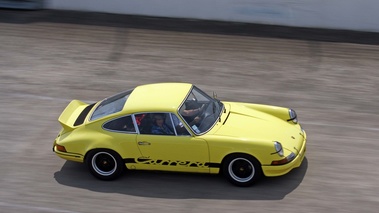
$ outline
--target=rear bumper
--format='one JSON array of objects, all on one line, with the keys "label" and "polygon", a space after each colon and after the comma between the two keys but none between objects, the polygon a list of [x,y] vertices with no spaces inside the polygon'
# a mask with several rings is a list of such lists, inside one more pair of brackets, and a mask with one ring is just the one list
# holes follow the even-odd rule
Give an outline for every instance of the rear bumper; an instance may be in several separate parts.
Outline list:
[{"label": "rear bumper", "polygon": [[300,150],[298,155],[296,156],[294,160],[284,165],[279,165],[271,166],[273,165],[266,166],[262,166],[262,170],[265,176],[270,177],[276,176],[280,176],[286,174],[295,168],[300,167],[301,164],[305,156],[306,150],[306,135],[305,131],[303,132],[304,136],[304,141],[302,146]]},{"label": "rear bumper", "polygon": [[84,156],[80,154],[75,153],[63,152],[57,150],[55,145],[54,144],[53,150],[57,156],[58,156],[63,159],[71,161],[80,162],[82,163],[84,159]]}]

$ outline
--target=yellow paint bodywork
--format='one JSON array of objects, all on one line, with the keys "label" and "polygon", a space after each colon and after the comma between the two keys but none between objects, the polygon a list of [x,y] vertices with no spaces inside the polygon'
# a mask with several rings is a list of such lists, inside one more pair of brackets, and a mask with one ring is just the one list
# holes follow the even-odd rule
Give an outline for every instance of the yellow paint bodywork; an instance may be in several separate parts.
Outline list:
[{"label": "yellow paint bodywork", "polygon": [[73,131],[71,130],[75,129],[74,124],[75,121],[80,114],[88,104],[85,103],[78,100],[72,100],[68,106],[67,106],[58,119],[58,120],[63,127],[65,129],[68,131]]},{"label": "yellow paint bodywork", "polygon": [[139,86],[134,89],[127,102],[124,107],[124,111],[133,113],[140,112],[148,112],[153,111],[160,112],[171,112],[176,111],[183,101],[185,97],[189,92],[192,87],[192,84],[182,83],[161,83],[157,84],[152,84]]},{"label": "yellow paint bodywork", "polygon": [[[54,152],[63,159],[80,162],[84,162],[85,157],[88,152],[95,149],[108,149],[116,151],[125,162],[128,169],[156,170],[209,173],[219,173],[224,158],[231,154],[241,153],[251,155],[260,162],[263,173],[267,176],[276,176],[285,174],[294,168],[299,167],[304,157],[306,148],[306,135],[300,125],[287,120],[289,119],[288,108],[245,103],[229,102],[223,102],[226,111],[221,112],[221,117],[207,133],[198,136],[192,131],[190,136],[173,136],[147,135],[132,133],[113,132],[103,129],[102,125],[106,122],[124,115],[145,112],[163,112],[177,114],[178,109],[193,86],[185,83],[163,83],[140,86],[135,88],[129,97],[122,111],[90,122],[89,118],[100,102],[95,105],[89,112],[83,124],[77,126],[73,126],[75,119],[88,104],[78,101],[73,101],[66,108],[59,119],[63,128],[54,143]],[[295,159],[285,165],[271,166],[272,161],[283,159],[292,152],[296,155]],[[284,149],[284,157],[277,155],[274,146],[274,141],[279,141]],[[66,152],[57,151],[56,143],[66,148]]]},{"label": "yellow paint bodywork", "polygon": [[140,145],[139,148],[142,155],[142,159],[152,159],[136,165],[137,169],[158,170],[174,171],[193,172],[203,172],[208,173],[210,168],[205,165],[209,160],[208,146],[207,142],[199,138],[190,136],[173,136],[159,135],[155,136],[142,134],[137,136],[137,142],[147,142],[151,144],[147,145]]}]

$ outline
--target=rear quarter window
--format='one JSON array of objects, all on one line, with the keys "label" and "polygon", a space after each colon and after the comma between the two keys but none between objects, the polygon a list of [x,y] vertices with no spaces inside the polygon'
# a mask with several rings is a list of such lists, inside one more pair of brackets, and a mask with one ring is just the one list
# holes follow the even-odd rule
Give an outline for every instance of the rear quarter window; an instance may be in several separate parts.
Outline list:
[{"label": "rear quarter window", "polygon": [[104,129],[106,130],[120,132],[126,132],[135,133],[136,131],[133,121],[131,116],[126,116],[119,118],[106,122],[103,126]]}]

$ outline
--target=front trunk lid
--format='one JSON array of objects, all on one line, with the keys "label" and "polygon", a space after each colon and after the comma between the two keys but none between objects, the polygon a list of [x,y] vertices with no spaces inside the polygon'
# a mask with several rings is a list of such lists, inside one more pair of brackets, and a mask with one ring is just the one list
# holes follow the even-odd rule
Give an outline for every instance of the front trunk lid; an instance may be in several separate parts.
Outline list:
[{"label": "front trunk lid", "polygon": [[272,142],[277,141],[281,143],[284,148],[296,154],[298,153],[303,143],[304,139],[300,125],[289,122],[269,114],[246,107],[242,104],[231,104],[230,113],[227,119],[224,123],[215,133],[216,135],[220,135],[241,138],[252,142],[257,141],[263,141]]}]

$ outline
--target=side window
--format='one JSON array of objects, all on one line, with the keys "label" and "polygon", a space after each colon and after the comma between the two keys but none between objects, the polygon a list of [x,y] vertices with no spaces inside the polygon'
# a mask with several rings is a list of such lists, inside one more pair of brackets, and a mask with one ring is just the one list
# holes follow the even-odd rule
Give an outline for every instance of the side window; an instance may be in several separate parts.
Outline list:
[{"label": "side window", "polygon": [[145,134],[164,135],[175,135],[175,131],[172,124],[171,118],[169,113],[140,113],[142,114],[137,114],[135,115],[136,123],[137,123],[140,134]]},{"label": "side window", "polygon": [[135,114],[135,118],[140,134],[151,134],[152,123],[152,119],[150,117],[149,113],[142,113],[140,114]]},{"label": "side window", "polygon": [[114,131],[127,132],[131,132],[135,133],[136,131],[131,116],[127,116],[119,118],[110,121],[104,124],[103,127],[104,129]]},{"label": "side window", "polygon": [[165,135],[175,135],[175,133],[169,113],[153,113],[151,114],[152,120],[152,127],[151,132],[152,134]]},{"label": "side window", "polygon": [[186,128],[183,123],[176,115],[171,113],[172,120],[174,124],[175,130],[178,136],[179,135],[190,135],[190,134]]}]

